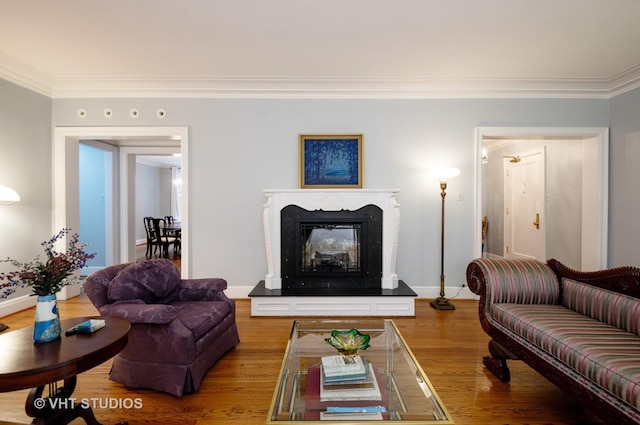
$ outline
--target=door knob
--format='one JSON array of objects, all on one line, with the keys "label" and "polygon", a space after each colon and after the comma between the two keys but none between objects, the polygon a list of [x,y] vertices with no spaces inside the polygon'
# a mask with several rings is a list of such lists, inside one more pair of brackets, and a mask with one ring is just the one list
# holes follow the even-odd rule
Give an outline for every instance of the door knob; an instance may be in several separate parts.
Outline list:
[{"label": "door knob", "polygon": [[534,227],[535,225],[536,229],[539,229],[540,227],[540,214],[538,213],[536,213],[535,220],[533,223]]}]

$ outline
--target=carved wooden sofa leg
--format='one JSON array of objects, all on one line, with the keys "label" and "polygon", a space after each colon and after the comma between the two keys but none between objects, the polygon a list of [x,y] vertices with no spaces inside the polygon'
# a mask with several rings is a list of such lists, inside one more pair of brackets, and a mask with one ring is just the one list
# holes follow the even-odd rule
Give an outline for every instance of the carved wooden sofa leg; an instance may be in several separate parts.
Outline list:
[{"label": "carved wooden sofa leg", "polygon": [[491,340],[488,345],[491,356],[487,356],[483,357],[483,364],[499,379],[504,382],[510,382],[510,371],[507,364],[507,359],[518,360],[518,358],[505,348],[495,341]]}]

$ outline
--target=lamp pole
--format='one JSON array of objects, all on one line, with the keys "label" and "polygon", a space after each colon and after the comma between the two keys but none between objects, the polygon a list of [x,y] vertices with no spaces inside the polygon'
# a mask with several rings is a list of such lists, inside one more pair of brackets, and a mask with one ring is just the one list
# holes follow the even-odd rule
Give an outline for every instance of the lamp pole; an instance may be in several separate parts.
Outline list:
[{"label": "lamp pole", "polygon": [[445,297],[444,255],[445,231],[445,201],[447,184],[448,180],[457,176],[460,172],[460,170],[456,168],[446,168],[444,169],[431,170],[430,175],[440,181],[441,197],[441,224],[440,277],[440,296],[430,302],[431,307],[438,310],[455,310],[455,306]]}]

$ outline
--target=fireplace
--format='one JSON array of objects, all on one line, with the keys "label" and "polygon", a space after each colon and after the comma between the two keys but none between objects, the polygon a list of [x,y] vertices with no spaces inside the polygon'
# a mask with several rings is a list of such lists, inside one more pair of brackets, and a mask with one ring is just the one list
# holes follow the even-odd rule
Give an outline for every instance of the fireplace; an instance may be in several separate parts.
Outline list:
[{"label": "fireplace", "polygon": [[407,284],[398,279],[395,269],[400,214],[396,196],[399,190],[353,189],[296,189],[274,190],[264,190],[267,199],[263,211],[263,220],[268,274],[250,292],[251,316],[413,316],[415,312],[414,299],[417,295]]},{"label": "fireplace", "polygon": [[368,205],[353,211],[348,210],[332,211],[316,210],[310,211],[295,205],[288,205],[281,210],[281,269],[283,293],[302,294],[321,290],[325,293],[333,291],[340,293],[350,292],[363,294],[370,290],[380,291],[382,279],[382,211],[378,206]]},{"label": "fireplace", "polygon": [[[395,265],[399,228],[399,207],[395,197],[398,190],[352,189],[348,190],[330,189],[291,189],[289,190],[264,190],[267,200],[263,212],[263,219],[268,270],[263,284],[267,290],[284,290],[283,281],[286,272],[290,278],[293,272],[284,270],[284,257],[282,239],[292,237],[290,230],[295,228],[288,224],[284,230],[282,216],[285,209],[292,205],[313,215],[308,224],[318,220],[317,224],[324,225],[331,221],[346,223],[361,223],[365,219],[357,215],[370,215],[374,209],[379,209],[380,215],[372,221],[377,228],[373,231],[371,222],[360,231],[368,240],[368,245],[376,245],[373,250],[369,247],[366,257],[361,256],[360,273],[369,272],[369,277],[379,275],[378,289],[391,290],[398,288],[398,278],[395,272]],[[309,272],[305,279],[312,278],[312,286],[318,284],[322,272]],[[301,264],[301,259],[296,260],[291,254],[286,254],[290,260],[286,262],[286,267],[294,267]],[[377,267],[377,262],[381,262],[379,270],[371,267]],[[300,235],[298,244],[303,244]],[[381,250],[381,260],[378,255]],[[330,273],[340,273],[336,270]]]}]

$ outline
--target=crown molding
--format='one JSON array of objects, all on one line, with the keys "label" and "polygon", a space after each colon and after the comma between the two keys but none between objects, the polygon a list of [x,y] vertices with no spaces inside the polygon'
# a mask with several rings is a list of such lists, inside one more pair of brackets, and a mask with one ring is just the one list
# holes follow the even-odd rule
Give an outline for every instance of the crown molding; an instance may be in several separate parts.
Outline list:
[{"label": "crown molding", "polygon": [[0,52],[0,78],[35,92],[49,97],[53,97],[52,89],[53,85],[53,79],[49,76],[21,62],[17,61],[10,56]]},{"label": "crown molding", "polygon": [[306,78],[302,77],[284,78],[221,78],[200,76],[171,78],[158,76],[138,77],[52,78],[16,62],[6,61],[0,56],[0,77],[21,86],[55,99],[76,98],[255,98],[400,99],[475,98],[576,98],[607,99],[640,87],[640,65],[606,79],[574,79],[570,78],[544,79],[448,79],[392,78]]},{"label": "crown molding", "polygon": [[610,79],[609,88],[609,97],[614,97],[640,87],[640,65],[631,68],[616,75]]},{"label": "crown molding", "polygon": [[445,98],[609,98],[607,81],[568,79],[521,79],[517,80],[479,79],[456,80],[450,79],[372,78],[213,78],[209,77],[177,78],[150,77],[143,79],[122,77],[106,79],[56,79],[52,93],[53,98],[80,98],[97,97],[104,98],[127,97],[234,98],[383,98],[396,99]]}]

